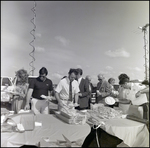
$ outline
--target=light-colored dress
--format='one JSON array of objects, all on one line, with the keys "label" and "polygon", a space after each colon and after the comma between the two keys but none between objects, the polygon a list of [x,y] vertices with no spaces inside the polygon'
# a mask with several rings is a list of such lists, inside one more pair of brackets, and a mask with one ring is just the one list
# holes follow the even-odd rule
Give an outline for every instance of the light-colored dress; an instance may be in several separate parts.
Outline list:
[{"label": "light-colored dress", "polygon": [[12,110],[16,113],[17,113],[22,109],[23,109],[25,105],[25,101],[27,101],[25,99],[27,92],[29,84],[27,83],[26,83],[22,85],[19,84],[14,86],[14,92],[18,93],[20,95],[13,95],[12,104]]}]

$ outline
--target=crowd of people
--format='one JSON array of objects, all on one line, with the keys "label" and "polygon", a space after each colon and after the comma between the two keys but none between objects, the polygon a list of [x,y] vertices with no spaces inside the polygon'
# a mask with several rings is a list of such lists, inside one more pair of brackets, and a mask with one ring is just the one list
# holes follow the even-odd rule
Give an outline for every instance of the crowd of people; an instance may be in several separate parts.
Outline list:
[{"label": "crowd of people", "polygon": [[[58,111],[69,102],[73,102],[76,106],[75,109],[80,110],[86,109],[90,109],[91,95],[94,91],[96,94],[96,103],[100,103],[105,104],[105,98],[109,96],[113,97],[116,101],[129,103],[133,105],[143,106],[143,118],[147,119],[149,115],[147,115],[149,108],[149,82],[143,81],[143,83],[138,83],[131,81],[128,75],[124,73],[118,76],[119,82],[119,89],[115,90],[114,86],[115,82],[115,78],[110,78],[106,80],[103,74],[97,74],[98,81],[96,89],[95,91],[91,82],[92,76],[88,75],[83,79],[83,70],[80,68],[74,69],[76,68],[71,68],[68,73],[68,75],[63,77],[59,82],[56,88],[54,90],[52,80],[47,78],[48,70],[43,66],[39,71],[39,76],[35,79],[32,80],[30,84],[28,84],[28,75],[26,70],[21,69],[16,72],[16,81],[14,89],[14,93],[12,96],[12,110],[16,113],[18,113],[20,109],[30,110],[30,106],[29,103],[31,98],[31,110],[33,110],[35,114],[49,114],[49,101],[56,99],[58,103]],[[146,94],[147,96],[143,98],[142,94]],[[51,97],[53,92],[55,97]]]}]

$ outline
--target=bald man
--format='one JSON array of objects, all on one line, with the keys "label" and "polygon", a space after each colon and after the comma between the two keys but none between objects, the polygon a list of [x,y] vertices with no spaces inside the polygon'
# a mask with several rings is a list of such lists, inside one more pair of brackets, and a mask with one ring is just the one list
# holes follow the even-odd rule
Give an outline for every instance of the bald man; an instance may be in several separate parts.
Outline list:
[{"label": "bald man", "polygon": [[90,75],[88,75],[84,78],[88,81],[89,85],[89,90],[91,94],[93,91],[93,84],[91,82],[92,79]]},{"label": "bald man", "polygon": [[99,82],[97,84],[97,92],[96,90],[97,94],[97,103],[100,103],[105,104],[105,103],[104,99],[108,96],[110,95],[111,91],[111,87],[109,83],[108,82],[107,80],[106,82],[104,75],[102,74],[98,74],[98,77],[97,75]]},{"label": "bald man", "polygon": [[89,93],[90,91],[89,97],[90,95],[89,104],[89,109],[90,107],[91,99],[91,95],[94,91],[94,88],[92,83],[91,82],[92,79],[90,75],[88,75],[84,78],[88,81],[89,89]]}]

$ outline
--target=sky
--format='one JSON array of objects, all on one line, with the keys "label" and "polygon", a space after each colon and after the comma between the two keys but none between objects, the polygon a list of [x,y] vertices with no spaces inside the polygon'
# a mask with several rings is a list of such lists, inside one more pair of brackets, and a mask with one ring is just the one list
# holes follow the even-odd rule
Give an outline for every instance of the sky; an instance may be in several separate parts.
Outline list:
[{"label": "sky", "polygon": [[[144,68],[145,61],[144,54],[145,56],[144,41],[144,33],[138,26],[142,27],[149,23],[149,1],[1,1],[1,76],[5,76],[14,77],[16,71],[22,68],[28,71],[29,75],[39,76],[39,68],[46,67],[48,71],[48,78],[51,79],[54,84],[57,84],[63,76],[68,75],[69,68],[82,68],[84,77],[89,74],[92,78],[92,83],[94,84],[98,83],[97,76],[100,73],[104,74],[106,81],[111,77],[115,78],[117,84],[118,82],[118,77],[121,73],[125,73],[132,79],[136,79],[145,80],[145,66]],[[34,24],[30,21],[34,21],[36,27],[34,32],[35,40],[30,33],[34,28]],[[149,26],[147,28],[146,39],[149,41]],[[32,68],[29,63],[33,61],[34,73],[31,72]],[[30,55],[34,49],[34,54],[35,62]],[[149,42],[145,45],[149,50]],[[35,15],[32,11],[35,5]],[[147,65],[149,68],[149,61]],[[147,53],[147,59],[149,54]]]}]

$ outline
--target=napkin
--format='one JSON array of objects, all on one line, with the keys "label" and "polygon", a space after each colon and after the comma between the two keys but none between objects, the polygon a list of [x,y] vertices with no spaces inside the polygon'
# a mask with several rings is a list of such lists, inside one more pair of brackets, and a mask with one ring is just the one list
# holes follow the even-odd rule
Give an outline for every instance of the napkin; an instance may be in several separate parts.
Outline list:
[{"label": "napkin", "polygon": [[21,109],[18,113],[28,113],[32,111],[30,110],[25,110]]},{"label": "napkin", "polygon": [[40,122],[35,122],[35,126],[42,126],[42,123]]},{"label": "napkin", "polygon": [[22,124],[18,123],[17,126],[17,130],[21,132],[24,132],[25,130]]}]

